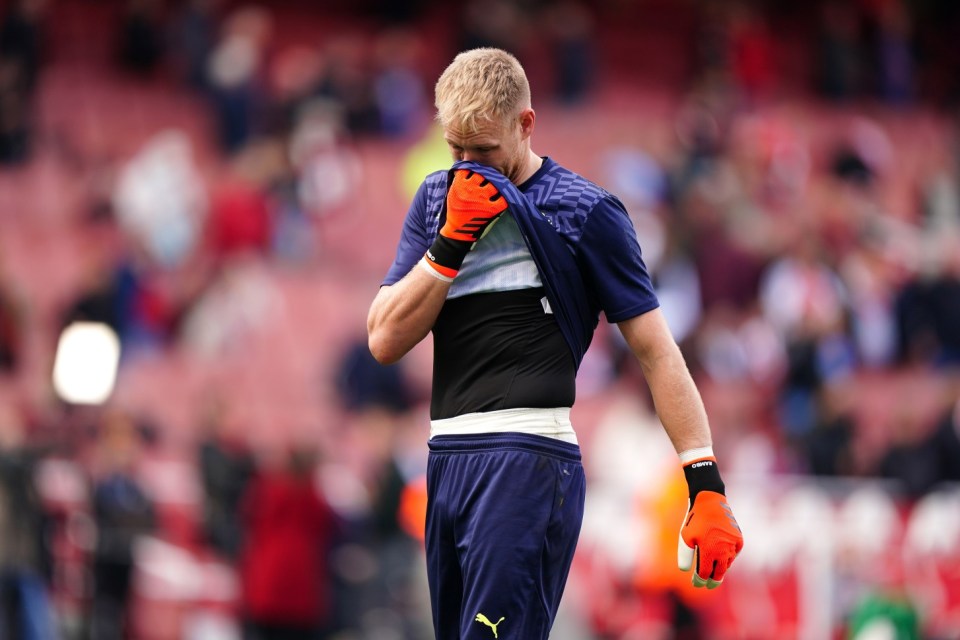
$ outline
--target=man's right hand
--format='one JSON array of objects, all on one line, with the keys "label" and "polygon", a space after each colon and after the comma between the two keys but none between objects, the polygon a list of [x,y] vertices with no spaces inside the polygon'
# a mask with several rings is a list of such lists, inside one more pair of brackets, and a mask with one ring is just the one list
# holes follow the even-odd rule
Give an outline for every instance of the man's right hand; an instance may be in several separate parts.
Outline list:
[{"label": "man's right hand", "polygon": [[488,231],[509,206],[496,187],[480,174],[464,169],[456,170],[447,194],[445,220],[434,243],[426,253],[422,262],[435,275],[450,282],[457,274],[467,254],[478,240]]},{"label": "man's right hand", "polygon": [[507,203],[495,186],[480,174],[464,169],[456,171],[447,194],[446,220],[444,225],[440,230],[440,234],[453,240],[473,242],[477,242],[507,208]]}]

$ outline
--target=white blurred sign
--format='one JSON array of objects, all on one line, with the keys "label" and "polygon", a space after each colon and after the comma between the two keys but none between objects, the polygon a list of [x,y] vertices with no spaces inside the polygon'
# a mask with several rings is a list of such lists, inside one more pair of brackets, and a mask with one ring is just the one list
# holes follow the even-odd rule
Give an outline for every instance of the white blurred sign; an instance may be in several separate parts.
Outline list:
[{"label": "white blurred sign", "polygon": [[53,371],[53,384],[57,395],[67,403],[99,405],[108,399],[114,388],[120,356],[120,341],[115,332],[104,323],[76,322],[69,325],[60,336]]}]

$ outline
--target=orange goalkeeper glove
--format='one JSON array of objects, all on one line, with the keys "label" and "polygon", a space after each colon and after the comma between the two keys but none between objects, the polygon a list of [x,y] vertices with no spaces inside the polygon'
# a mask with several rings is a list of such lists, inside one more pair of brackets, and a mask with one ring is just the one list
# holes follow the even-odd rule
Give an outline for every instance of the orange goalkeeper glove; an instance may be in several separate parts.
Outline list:
[{"label": "orange goalkeeper glove", "polygon": [[430,267],[444,280],[451,281],[457,274],[467,254],[506,209],[509,205],[493,184],[479,174],[469,170],[456,170],[447,194],[445,220],[434,243],[426,253],[423,262]]},{"label": "orange goalkeeper glove", "polygon": [[682,572],[694,568],[692,582],[695,587],[715,588],[721,584],[726,572],[743,547],[742,533],[725,498],[725,488],[720,476],[712,449],[703,449],[703,455],[685,462],[684,470],[690,494],[689,508],[681,528],[678,544],[678,565]]}]

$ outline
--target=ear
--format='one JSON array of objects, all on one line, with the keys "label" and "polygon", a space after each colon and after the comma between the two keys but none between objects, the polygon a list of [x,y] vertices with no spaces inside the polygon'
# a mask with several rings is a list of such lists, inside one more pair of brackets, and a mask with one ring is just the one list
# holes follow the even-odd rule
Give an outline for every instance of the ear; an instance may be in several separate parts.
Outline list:
[{"label": "ear", "polygon": [[526,139],[530,137],[534,130],[536,117],[533,108],[526,108],[519,114],[519,121],[521,129],[521,138]]}]

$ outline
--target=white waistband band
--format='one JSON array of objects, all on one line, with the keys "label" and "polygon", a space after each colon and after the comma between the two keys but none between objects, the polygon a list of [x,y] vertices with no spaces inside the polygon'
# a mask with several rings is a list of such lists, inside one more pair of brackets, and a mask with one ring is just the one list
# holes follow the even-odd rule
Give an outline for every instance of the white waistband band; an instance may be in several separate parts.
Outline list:
[{"label": "white waistband band", "polygon": [[456,435],[484,433],[520,432],[554,438],[574,444],[578,444],[570,418],[570,407],[560,408],[520,408],[465,414],[451,418],[431,421],[430,437],[441,435]]}]

